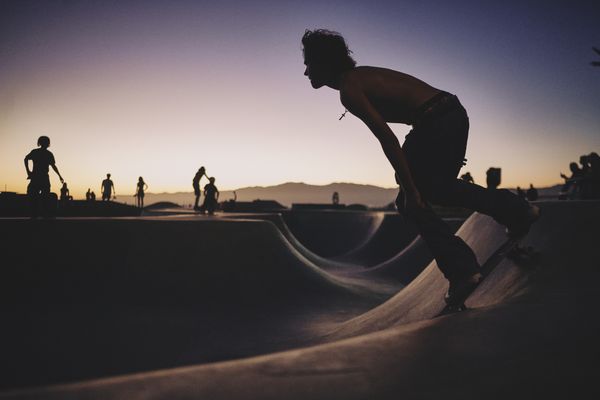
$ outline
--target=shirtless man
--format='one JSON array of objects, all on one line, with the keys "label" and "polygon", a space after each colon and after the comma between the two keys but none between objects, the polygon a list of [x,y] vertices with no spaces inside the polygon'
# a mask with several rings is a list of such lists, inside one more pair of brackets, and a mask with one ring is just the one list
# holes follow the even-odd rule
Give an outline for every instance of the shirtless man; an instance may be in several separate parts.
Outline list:
[{"label": "shirtless man", "polygon": [[[64,181],[56,165],[54,155],[48,149],[50,146],[50,139],[46,136],[39,136],[37,143],[39,147],[31,151],[24,159],[25,168],[27,173],[27,178],[30,182],[27,188],[27,193],[31,202],[32,214],[32,218],[37,217],[38,209],[49,197],[51,187],[48,173],[51,166],[63,184]],[[28,168],[30,160],[33,164],[33,169]]]},{"label": "shirtless man", "polygon": [[[430,203],[470,208],[489,215],[507,227],[508,234],[517,237],[526,233],[539,214],[539,209],[506,190],[490,191],[480,186],[456,178],[464,163],[469,123],[466,112],[456,96],[438,89],[410,75],[389,69],[367,66],[357,66],[342,36],[335,32],[324,30],[306,31],[302,39],[305,73],[314,89],[327,86],[340,92],[340,100],[348,111],[363,121],[379,141],[386,156],[395,171],[396,180],[401,188],[396,203],[401,214],[416,224],[423,238],[435,257],[438,266],[450,283],[446,299],[449,305],[460,304],[481,278],[480,267],[473,252],[432,210]],[[413,127],[401,146],[388,123],[402,123]]]},{"label": "shirtless man", "polygon": [[115,199],[116,197],[116,192],[114,188],[114,184],[112,180],[111,179],[111,174],[107,172],[107,178],[102,181],[101,185],[102,201],[110,201],[112,193],[115,193]]}]

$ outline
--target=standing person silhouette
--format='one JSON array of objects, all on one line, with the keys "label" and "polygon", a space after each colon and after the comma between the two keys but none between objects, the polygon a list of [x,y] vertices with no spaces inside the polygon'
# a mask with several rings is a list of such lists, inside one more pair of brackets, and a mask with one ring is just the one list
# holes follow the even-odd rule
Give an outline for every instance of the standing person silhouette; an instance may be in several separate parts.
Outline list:
[{"label": "standing person silhouette", "polygon": [[[42,210],[49,199],[51,186],[49,176],[49,166],[53,169],[60,179],[61,183],[65,183],[56,165],[54,155],[48,149],[50,146],[50,139],[46,136],[39,136],[37,143],[39,147],[28,153],[24,159],[25,168],[27,173],[27,177],[30,181],[27,188],[27,193],[30,201],[31,209],[31,217],[35,219],[38,215],[41,206]],[[34,164],[31,170],[29,167],[29,160]]]},{"label": "standing person silhouette", "polygon": [[194,210],[198,211],[201,208],[198,206],[201,194],[200,183],[201,178],[204,176],[208,178],[207,174],[206,176],[206,171],[204,166],[201,166],[195,175],[193,179],[193,185],[195,196]]},{"label": "standing person silhouette", "polygon": [[107,178],[102,181],[101,187],[102,197],[102,201],[108,201],[111,199],[111,195],[114,191],[114,196],[116,199],[116,192],[114,188],[114,184],[112,180],[110,179],[112,174],[108,173],[106,174]]},{"label": "standing person silhouette", "polygon": [[148,187],[148,186],[144,181],[142,177],[140,176],[137,183],[136,188],[136,192],[135,196],[137,199],[137,207],[139,208],[143,208],[144,206],[144,201],[145,191]]},{"label": "standing person silhouette", "polygon": [[[409,220],[415,223],[450,285],[445,299],[449,305],[460,305],[481,278],[480,267],[473,251],[433,211],[430,204],[466,207],[490,215],[505,226],[510,236],[517,237],[526,233],[539,214],[539,209],[506,190],[488,190],[480,186],[456,178],[464,162],[469,124],[467,114],[456,96],[438,89],[410,75],[389,69],[369,66],[357,66],[341,34],[325,30],[306,30],[302,38],[305,73],[314,89],[326,86],[339,91],[341,103],[351,113],[363,121],[379,141],[386,156],[395,171],[396,180],[401,188],[396,203],[399,211]],[[413,126],[402,146],[387,123],[402,123]]]}]

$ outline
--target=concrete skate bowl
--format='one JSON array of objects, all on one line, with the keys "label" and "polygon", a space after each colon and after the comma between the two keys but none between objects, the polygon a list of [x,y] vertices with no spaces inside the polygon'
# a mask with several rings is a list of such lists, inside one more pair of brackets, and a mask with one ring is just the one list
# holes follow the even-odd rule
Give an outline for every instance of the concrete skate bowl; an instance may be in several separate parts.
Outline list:
[{"label": "concrete skate bowl", "polygon": [[[541,251],[542,257],[533,265],[518,265],[507,259],[501,261],[467,302],[471,310],[437,318],[446,286],[432,264],[400,293],[381,305],[345,322],[314,324],[329,343],[259,357],[94,380],[85,382],[4,393],[6,398],[113,398],[310,399],[396,399],[400,396],[408,398],[454,399],[559,398],[566,397],[597,398],[600,393],[594,379],[598,374],[597,358],[600,348],[597,338],[599,334],[597,285],[600,277],[597,240],[600,221],[600,204],[596,202],[542,203],[543,216],[523,242]],[[458,233],[473,246],[479,260],[483,261],[504,241],[502,228],[486,217],[474,214]]]},{"label": "concrete skate bowl", "polygon": [[307,248],[314,253],[322,257],[330,258],[342,255],[366,243],[378,229],[384,219],[383,213],[377,212],[351,211],[298,211],[297,210],[282,213],[283,218],[293,235]]},{"label": "concrete skate bowl", "polygon": [[[406,223],[398,213],[375,213],[371,212],[364,216],[359,217],[361,221],[373,219],[366,224],[357,224],[353,229],[358,229],[362,239],[362,244],[341,256],[331,258],[323,257],[315,253],[303,244],[290,229],[280,213],[252,213],[230,214],[226,218],[267,220],[274,223],[291,245],[306,258],[319,267],[328,271],[339,273],[353,273],[360,275],[364,273],[373,277],[398,278],[397,281],[404,283],[409,282],[415,275],[414,271],[420,272],[432,258],[421,240],[416,241],[417,235],[414,227]],[[357,212],[338,214],[337,218],[348,216],[352,219],[357,218]],[[319,218],[313,211],[310,216],[311,221]],[[376,228],[365,230],[365,226],[370,229],[372,223],[378,224]],[[326,247],[329,241],[324,239],[321,247]],[[329,211],[324,214],[329,216],[333,213]],[[377,270],[369,274],[369,270]]]},{"label": "concrete skate bowl", "polygon": [[393,295],[393,289],[361,280],[336,277],[321,270],[300,255],[272,223],[265,221],[238,221],[214,218],[157,217],[133,219],[71,219],[42,221],[0,220],[4,232],[11,232],[2,242],[3,278],[0,282],[0,306],[3,328],[0,332],[2,373],[1,388],[55,383],[237,358],[296,347],[310,342],[314,335],[306,329],[307,321],[333,318],[341,320],[360,313]]}]

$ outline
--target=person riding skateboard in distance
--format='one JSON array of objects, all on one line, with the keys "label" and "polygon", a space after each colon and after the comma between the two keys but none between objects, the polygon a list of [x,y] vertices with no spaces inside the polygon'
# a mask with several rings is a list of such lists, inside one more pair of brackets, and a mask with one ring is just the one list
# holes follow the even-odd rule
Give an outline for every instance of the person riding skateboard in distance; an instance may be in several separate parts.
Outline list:
[{"label": "person riding skateboard in distance", "polygon": [[[326,86],[339,91],[341,104],[351,113],[363,121],[379,141],[386,156],[395,171],[396,182],[401,186],[396,204],[400,213],[418,227],[421,235],[432,252],[441,271],[449,282],[446,300],[448,304],[460,304],[481,279],[480,267],[474,253],[462,239],[456,236],[446,223],[432,211],[431,204],[465,207],[491,216],[506,227],[509,237],[518,238],[527,233],[531,225],[539,216],[539,209],[507,190],[490,190],[457,178],[459,172],[464,163],[469,125],[468,115],[456,96],[436,88],[413,76],[394,70],[370,66],[357,66],[343,37],[337,32],[320,29],[314,31],[306,30],[302,38],[305,73],[314,89]],[[402,146],[387,123],[400,123],[413,126]]]}]

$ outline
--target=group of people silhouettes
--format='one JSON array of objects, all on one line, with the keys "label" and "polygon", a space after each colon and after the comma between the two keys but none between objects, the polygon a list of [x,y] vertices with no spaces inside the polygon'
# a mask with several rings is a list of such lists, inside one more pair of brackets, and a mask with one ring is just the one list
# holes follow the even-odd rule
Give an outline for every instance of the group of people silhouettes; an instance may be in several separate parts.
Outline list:
[{"label": "group of people silhouettes", "polygon": [[[37,141],[38,147],[27,154],[24,159],[24,163],[27,174],[27,179],[30,181],[27,187],[27,193],[30,203],[32,218],[36,218],[41,214],[43,217],[52,213],[48,213],[49,203],[57,197],[50,192],[51,187],[49,176],[49,169],[52,168],[58,176],[62,184],[60,191],[60,204],[66,206],[73,199],[67,184],[59,172],[54,156],[48,149],[50,146],[50,139],[46,136],[40,136]],[[111,178],[111,174],[107,173],[106,177],[101,184],[102,201],[109,201],[116,198],[116,193],[114,183]],[[148,186],[140,175],[136,186],[136,190],[134,196],[137,200],[137,207],[144,208],[144,196]],[[95,194],[89,187],[85,195],[88,202],[93,202],[97,199]],[[214,193],[211,188],[205,189],[209,193]],[[214,206],[207,209],[214,211]],[[214,187],[214,177],[213,182],[212,188]]]},{"label": "group of people silhouettes", "polygon": [[585,155],[581,155],[579,161],[579,165],[575,162],[571,162],[569,166],[572,176],[568,176],[562,173],[560,175],[565,181],[558,199],[596,199],[600,198],[600,156],[595,152]]},{"label": "group of people silhouettes", "polygon": [[[24,161],[28,181],[27,194],[30,201],[32,218],[36,218],[40,213],[48,214],[44,209],[48,207],[48,203],[52,198],[51,188],[48,169],[52,168],[58,176],[62,184],[60,198],[61,204],[68,204],[73,198],[67,185],[59,171],[53,154],[48,149],[50,145],[50,139],[46,136],[40,136],[37,141],[38,147],[26,155]],[[219,192],[215,184],[215,178],[206,176],[206,169],[202,166],[198,170],[193,179],[193,186],[195,197],[194,210],[203,213],[213,215],[218,206]],[[105,202],[116,199],[116,193],[115,186],[110,173],[107,173],[106,177],[101,184],[102,201]],[[140,175],[136,187],[135,194],[137,207],[143,208],[145,193],[149,186]],[[95,194],[89,187],[86,193],[86,201],[93,202],[97,199]],[[200,185],[201,177],[206,177],[209,181],[201,192]],[[204,202],[199,206],[202,191],[204,195]]]},{"label": "group of people silhouettes", "polygon": [[[215,184],[215,178],[207,176],[205,167],[201,166],[196,173],[192,181],[195,197],[194,210],[201,213],[208,213],[209,215],[213,215],[218,205],[219,192]],[[204,187],[204,201],[201,206],[199,204],[201,196],[200,182],[202,177],[206,177],[209,181]]]}]

